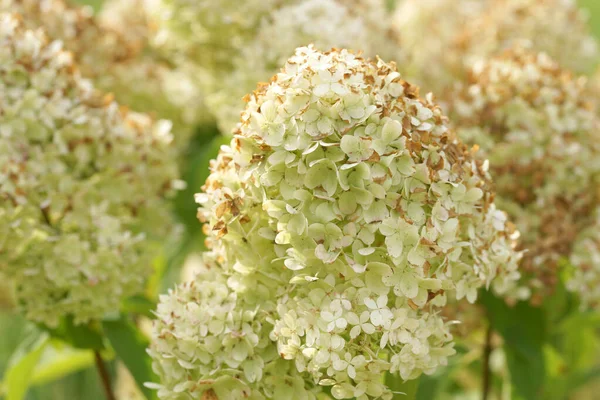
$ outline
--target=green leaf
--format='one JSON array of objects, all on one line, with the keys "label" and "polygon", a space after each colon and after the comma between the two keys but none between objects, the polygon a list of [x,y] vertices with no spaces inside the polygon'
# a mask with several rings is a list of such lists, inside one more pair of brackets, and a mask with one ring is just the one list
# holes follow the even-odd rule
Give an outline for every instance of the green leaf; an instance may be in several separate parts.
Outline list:
[{"label": "green leaf", "polygon": [[386,373],[385,382],[388,387],[395,393],[393,397],[394,400],[415,400],[416,398],[420,380],[421,378],[413,380],[407,381],[402,380],[399,376],[394,374]]},{"label": "green leaf", "polygon": [[548,399],[563,399],[581,387],[598,378],[599,371],[598,356],[600,349],[600,344],[598,340],[598,329],[600,325],[600,315],[592,312],[571,314],[563,319],[559,325],[554,327],[551,338],[552,352],[546,351],[547,364],[552,367],[549,371],[551,379],[545,392]]},{"label": "green leaf", "polygon": [[549,331],[553,330],[557,325],[562,324],[565,319],[569,319],[571,316],[576,315],[580,312],[580,303],[577,295],[566,288],[566,282],[570,279],[575,267],[569,264],[567,260],[560,260],[558,274],[559,278],[557,283],[551,296],[547,296],[544,300],[542,306],[546,314],[546,321]]},{"label": "green leaf", "polygon": [[492,327],[503,336],[505,343],[505,351],[509,370],[515,393],[515,398],[529,400],[540,400],[546,373],[544,350],[544,346],[546,339],[546,319],[544,311],[540,308],[532,307],[528,302],[521,302],[513,307],[508,306],[504,301],[495,297],[489,293],[484,292],[481,296],[482,302],[486,308]]},{"label": "green leaf", "polygon": [[428,400],[441,398],[452,382],[452,378],[457,370],[461,369],[466,370],[469,365],[465,356],[469,350],[469,349],[461,345],[458,338],[455,347],[457,354],[449,358],[447,366],[438,368],[434,374],[430,375],[422,375],[419,379],[419,384],[416,396],[416,400]]},{"label": "green leaf", "polygon": [[103,339],[98,326],[93,324],[81,325],[74,325],[72,317],[63,317],[58,327],[54,328],[50,328],[43,325],[38,325],[43,329],[50,333],[51,336],[66,342],[76,348],[100,350],[104,348]]},{"label": "green leaf", "polygon": [[31,379],[33,372],[49,341],[49,334],[38,329],[33,329],[25,338],[14,352],[4,379],[3,386],[3,390],[6,400],[20,400],[24,399],[31,383]]},{"label": "green leaf", "polygon": [[599,366],[592,369],[576,374],[569,379],[567,385],[569,393],[573,393],[577,389],[591,382],[600,382],[600,366]]},{"label": "green leaf", "polygon": [[175,208],[176,214],[179,219],[186,227],[187,232],[192,236],[201,231],[202,226],[196,217],[198,205],[194,202],[194,194],[199,192],[209,174],[209,164],[210,160],[216,158],[221,145],[228,143],[231,139],[219,134],[218,130],[213,126],[205,126],[200,128],[198,132],[188,146],[188,156],[185,164],[182,168],[182,179],[186,182],[187,186],[185,190],[179,191],[175,200]]},{"label": "green leaf", "polygon": [[186,182],[187,186],[185,190],[179,192],[174,201],[175,213],[178,219],[186,229],[182,238],[168,246],[168,250],[157,269],[152,283],[151,294],[164,292],[174,284],[180,281],[180,270],[189,253],[204,251],[204,236],[202,232],[202,225],[197,218],[198,204],[195,203],[194,194],[200,192],[209,174],[209,166],[210,160],[216,158],[221,145],[229,143],[230,139],[220,134],[215,126],[207,125],[199,128],[195,137],[191,140],[187,150],[186,161],[183,166],[182,179]]},{"label": "green leaf", "polygon": [[157,295],[166,292],[175,285],[181,282],[181,272],[184,264],[190,254],[204,251],[204,235],[200,232],[194,235],[188,235],[170,250],[170,254],[166,258],[162,260],[164,265],[162,266],[161,277],[155,289],[153,289]]},{"label": "green leaf", "polygon": [[590,16],[589,24],[593,33],[594,33],[597,38],[600,38],[600,3],[596,0],[579,0],[580,6],[588,11]]},{"label": "green leaf", "polygon": [[75,0],[75,4],[76,3],[83,5],[87,5],[91,6],[94,10],[96,12],[97,12],[101,9],[103,1],[104,0]]},{"label": "green leaf", "polygon": [[415,397],[416,400],[427,400],[439,398],[441,393],[449,378],[449,374],[451,367],[440,367],[439,372],[432,376],[424,375],[419,379],[420,383]]},{"label": "green leaf", "polygon": [[154,314],[152,312],[156,306],[155,302],[142,295],[137,295],[125,299],[121,308],[124,313],[129,314],[131,313],[145,316],[149,318],[154,318]]},{"label": "green leaf", "polygon": [[115,351],[117,358],[123,362],[135,380],[139,388],[143,392],[147,399],[157,399],[156,392],[145,387],[143,383],[150,382],[159,382],[152,370],[151,361],[146,352],[149,343],[148,339],[144,336],[134,324],[123,318],[120,319],[113,321],[103,321],[103,326],[105,334]]},{"label": "green leaf", "polygon": [[94,364],[94,355],[92,351],[88,350],[81,350],[63,346],[63,348],[58,348],[52,347],[48,348],[38,364],[32,376],[31,385],[43,385],[63,378],[68,375],[93,366]]}]

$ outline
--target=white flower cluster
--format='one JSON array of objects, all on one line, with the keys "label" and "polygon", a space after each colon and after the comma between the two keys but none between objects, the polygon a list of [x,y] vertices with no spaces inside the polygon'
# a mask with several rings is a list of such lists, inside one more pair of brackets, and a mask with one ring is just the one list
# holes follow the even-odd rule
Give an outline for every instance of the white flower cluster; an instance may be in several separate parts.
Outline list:
[{"label": "white flower cluster", "polygon": [[311,385],[293,368],[293,364],[281,359],[268,337],[272,326],[264,317],[273,313],[275,306],[273,298],[264,297],[260,304],[244,298],[248,293],[232,289],[232,284],[222,272],[216,253],[205,253],[204,260],[206,269],[198,274],[194,280],[180,285],[166,295],[161,296],[153,328],[153,342],[149,354],[154,359],[153,368],[161,379],[161,383],[148,385],[157,389],[160,399],[172,400],[181,399],[182,394],[191,399],[214,399],[230,400],[239,399],[262,400],[266,399],[315,400],[315,391],[310,389]]},{"label": "white flower cluster", "polygon": [[177,132],[176,143],[180,148],[186,145],[192,131],[190,123],[208,119],[208,113],[202,104],[196,104],[193,115],[183,113],[179,104],[182,90],[186,83],[181,74],[169,68],[150,47],[150,41],[154,34],[152,15],[146,12],[154,0],[115,0],[105,1],[100,15],[94,16],[89,8],[70,4],[64,0],[0,0],[0,12],[11,12],[21,14],[24,26],[29,29],[43,28],[50,39],[62,41],[64,49],[71,52],[83,77],[91,79],[96,87],[104,91],[113,93],[117,101],[135,110],[149,113],[159,118],[166,118],[173,121]]},{"label": "white flower cluster", "polygon": [[232,58],[243,46],[247,41],[249,36],[253,35],[263,18],[280,4],[286,4],[291,0],[250,0],[241,2],[232,0],[215,1],[205,0],[196,1],[184,0],[160,0],[154,4],[148,4],[151,13],[155,15],[160,25],[160,30],[156,38],[157,45],[164,46],[169,49],[175,51],[174,55],[181,54],[207,69],[231,68],[233,62]]},{"label": "white flower cluster", "polygon": [[595,212],[595,220],[594,224],[589,226],[586,230],[579,234],[573,246],[573,250],[570,256],[570,262],[574,268],[573,275],[567,283],[567,288],[579,294],[581,301],[581,305],[582,309],[586,309],[593,308],[597,310],[600,306],[600,208]]},{"label": "white flower cluster", "polygon": [[490,0],[403,0],[397,7],[392,18],[393,22],[392,27],[399,43],[399,47],[405,56],[404,73],[412,79],[424,89],[433,91],[438,96],[442,95],[444,91],[453,85],[461,75],[466,51],[457,49],[461,37],[460,34],[471,21],[481,15]]},{"label": "white flower cluster", "polygon": [[216,2],[206,0],[193,2],[178,0],[163,0],[162,17],[164,30],[156,38],[167,48],[171,48],[171,57],[185,75],[190,76],[197,86],[198,96],[206,95],[206,103],[215,116],[223,132],[230,133],[239,120],[239,110],[243,108],[242,98],[253,90],[258,82],[267,81],[289,57],[294,48],[312,43],[321,48],[348,48],[365,51],[369,56],[379,55],[395,47],[388,32],[389,26],[384,1],[378,0],[324,0],[248,1],[241,3],[229,0]]},{"label": "white flower cluster", "polygon": [[394,28],[408,63],[407,72],[428,90],[432,90],[443,97],[456,81],[463,78],[474,60],[496,54],[500,51],[518,45],[547,53],[562,66],[581,73],[592,73],[600,58],[596,41],[589,31],[585,14],[578,7],[575,0],[405,0],[398,6],[394,20]]},{"label": "white flower cluster", "polygon": [[154,235],[163,235],[170,230],[170,214],[164,197],[172,191],[176,170],[170,147],[170,124],[164,121],[154,122],[145,115],[126,112],[108,96],[97,94],[90,82],[82,79],[69,53],[62,51],[60,42],[50,42],[41,30],[28,30],[21,25],[21,17],[5,14],[0,14],[0,164],[0,272],[14,283],[17,300],[29,318],[52,326],[57,324],[61,316],[71,315],[77,324],[101,317],[107,312],[118,309],[119,301],[142,290],[145,277],[151,272],[151,261],[158,248],[151,240]]},{"label": "white flower cluster", "polygon": [[[386,370],[408,380],[433,371],[454,353],[451,335],[439,312],[449,298],[475,301],[478,288],[493,286],[499,293],[509,290],[520,276],[516,270],[520,254],[513,249],[516,233],[492,201],[485,163],[476,162],[448,128],[445,118],[431,99],[419,100],[417,88],[402,80],[393,65],[365,60],[346,50],[323,53],[310,48],[299,48],[269,85],[261,85],[251,98],[230,146],[223,146],[202,193],[197,196],[212,252],[205,256],[220,261],[209,270],[222,276],[219,300],[203,300],[205,286],[216,284],[218,278],[197,278],[196,300],[197,318],[207,318],[198,324],[182,311],[182,304],[176,291],[161,301],[152,354],[163,381],[161,396],[169,400],[182,390],[197,399],[194,383],[224,375],[243,376],[241,363],[269,342],[291,371],[302,376],[308,385],[330,386],[334,398],[389,399],[392,394],[380,378]],[[222,333],[252,338],[251,346],[237,352],[225,351],[223,345],[209,357],[199,355],[208,340],[223,343]],[[198,328],[182,331],[184,326],[210,326],[215,317],[208,310],[216,310],[218,330],[197,339]],[[164,364],[181,364],[188,370],[174,376]],[[223,316],[230,316],[238,328],[221,330]],[[182,356],[175,346],[189,342],[192,356]],[[245,310],[252,311],[253,324],[242,330]],[[232,309],[227,312],[218,311],[211,301]],[[244,372],[247,385],[256,376]]]},{"label": "white flower cluster", "polygon": [[42,27],[48,36],[53,40],[61,40],[66,50],[72,52],[82,74],[90,78],[105,74],[116,63],[131,59],[136,56],[140,49],[139,43],[126,40],[114,31],[103,29],[94,18],[90,8],[72,6],[64,0],[0,0],[0,12],[8,12],[17,13],[22,16],[24,26],[28,29],[36,29]]},{"label": "white flower cluster", "polygon": [[176,132],[175,143],[181,149],[185,149],[196,125],[211,121],[212,117],[205,104],[202,96],[197,96],[189,77],[184,72],[172,67],[170,60],[164,60],[162,55],[157,52],[152,43],[157,33],[158,18],[154,10],[160,0],[104,0],[100,14],[96,17],[99,25],[106,32],[116,35],[137,51],[127,58],[112,64],[110,71],[105,69],[100,79],[96,80],[102,89],[116,93],[117,100],[134,108],[172,121]]},{"label": "white flower cluster", "polygon": [[544,53],[533,53],[517,48],[496,57],[475,64],[470,73],[468,82],[453,94],[452,118],[462,139],[481,146],[483,157],[489,159],[498,195],[497,201],[509,214],[523,235],[522,247],[528,250],[523,260],[523,269],[528,272],[531,287],[540,292],[533,300],[541,300],[540,295],[551,293],[557,281],[557,270],[561,257],[568,257],[578,233],[594,223],[591,213],[598,204],[600,194],[597,189],[600,182],[600,145],[596,137],[599,123],[585,78],[576,77],[563,70]]}]

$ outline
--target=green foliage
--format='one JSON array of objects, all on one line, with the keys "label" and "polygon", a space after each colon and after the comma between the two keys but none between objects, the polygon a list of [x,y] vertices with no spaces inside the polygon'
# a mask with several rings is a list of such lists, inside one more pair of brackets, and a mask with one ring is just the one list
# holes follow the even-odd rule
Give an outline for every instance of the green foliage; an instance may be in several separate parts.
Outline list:
[{"label": "green foliage", "polygon": [[153,318],[155,316],[152,312],[156,306],[155,302],[152,301],[146,297],[141,295],[137,295],[129,298],[124,301],[122,307],[122,312],[126,314],[141,315],[149,318]]},{"label": "green foliage", "polygon": [[580,5],[584,8],[589,12],[590,19],[589,23],[593,33],[596,37],[600,37],[600,3],[596,0],[579,0]]},{"label": "green foliage", "polygon": [[104,321],[102,325],[106,336],[115,351],[117,356],[125,365],[135,380],[139,388],[144,394],[148,400],[152,400],[157,399],[156,391],[144,387],[144,383],[149,382],[157,382],[158,378],[153,374],[150,357],[147,357],[146,350],[149,344],[148,340],[137,328],[134,324],[122,317],[120,319],[112,321]]},{"label": "green foliage", "polygon": [[390,373],[386,373],[385,381],[387,386],[392,390],[397,393],[393,396],[394,400],[417,400],[417,393],[419,389],[419,385],[420,379],[409,381],[404,381],[398,376]]},{"label": "green foliage", "polygon": [[5,313],[0,313],[0,376],[4,376],[9,366],[9,361],[15,350],[18,347],[26,333],[27,325],[23,317],[17,314]]},{"label": "green foliage", "polygon": [[598,333],[600,329],[600,315],[591,313],[575,313],[569,315],[557,324],[556,328],[552,333],[550,342],[545,350],[548,367],[547,384],[544,396],[550,400],[566,398],[578,389],[587,384],[600,381],[600,365],[598,365],[598,356],[600,352],[600,344],[598,340]]},{"label": "green foliage", "polygon": [[510,308],[503,300],[496,298],[487,292],[482,294],[482,301],[486,308],[489,320],[494,330],[501,334],[505,342],[505,350],[508,367],[513,384],[515,399],[535,400],[540,398],[544,382],[546,370],[544,354],[544,346],[547,336],[545,314],[543,309],[534,307],[524,301]]},{"label": "green foliage", "polygon": [[26,400],[82,400],[106,400],[98,378],[98,372],[93,368],[89,368],[81,370],[55,381],[35,387],[31,387]]},{"label": "green foliage", "polygon": [[457,355],[453,356],[449,361],[449,365],[445,368],[441,368],[432,375],[424,375],[419,378],[419,384],[415,399],[420,400],[441,399],[444,393],[448,392],[448,388],[452,381],[452,375],[461,365],[461,361],[466,350],[457,345]]},{"label": "green foliage", "polygon": [[13,354],[9,363],[9,367],[4,377],[2,388],[2,392],[4,393],[6,400],[20,400],[24,399],[30,385],[33,372],[45,348],[49,342],[49,334],[38,329],[32,328]]},{"label": "green foliage", "polygon": [[76,348],[85,349],[90,349],[99,350],[104,348],[103,339],[99,326],[93,324],[85,325],[76,325],[70,317],[62,318],[60,324],[55,328],[49,328],[42,325],[39,325],[41,329],[46,330],[52,337],[60,339]]},{"label": "green foliage", "polygon": [[76,3],[84,5],[88,5],[92,7],[96,13],[101,8],[103,1],[104,0],[74,0],[74,3]]},{"label": "green foliage", "polygon": [[94,364],[94,356],[92,351],[88,350],[80,350],[71,348],[63,343],[58,343],[54,340],[51,346],[47,347],[36,368],[31,379],[32,386],[45,385],[63,378],[69,375],[93,366]]},{"label": "green foliage", "polygon": [[19,315],[0,314],[0,362],[0,375],[2,379],[0,386],[0,398],[7,400],[6,393],[11,387],[15,387],[19,390],[10,395],[21,395],[23,399],[32,400],[65,399],[103,400],[103,395],[97,380],[97,373],[93,367],[93,352],[89,350],[79,350],[57,339],[52,339],[47,331],[24,321]]},{"label": "green foliage", "polygon": [[169,250],[158,269],[160,270],[158,277],[160,281],[154,292],[163,293],[179,281],[181,268],[187,256],[192,252],[204,250],[204,236],[202,232],[202,225],[196,217],[198,205],[194,202],[194,194],[200,192],[201,188],[209,174],[209,161],[215,158],[221,145],[228,143],[230,139],[220,134],[215,125],[206,125],[198,128],[196,134],[190,142],[184,155],[185,161],[182,167],[182,177],[187,185],[185,190],[179,192],[174,202],[175,213],[185,228],[183,235]]},{"label": "green foliage", "polygon": [[230,140],[220,134],[216,126],[210,125],[198,128],[196,134],[190,142],[186,151],[182,177],[187,184],[186,189],[179,192],[175,200],[175,209],[180,221],[185,225],[189,236],[194,236],[201,231],[201,224],[198,223],[196,216],[198,206],[194,201],[194,194],[199,192],[209,174],[209,160],[215,158],[221,145],[226,143]]}]

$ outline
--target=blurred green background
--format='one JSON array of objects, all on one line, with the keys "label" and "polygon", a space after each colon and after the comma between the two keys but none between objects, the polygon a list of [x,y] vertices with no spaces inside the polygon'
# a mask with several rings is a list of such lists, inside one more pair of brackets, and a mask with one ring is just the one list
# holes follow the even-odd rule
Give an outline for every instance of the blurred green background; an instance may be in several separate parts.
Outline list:
[{"label": "blurred green background", "polygon": [[[184,178],[188,183],[188,188],[175,200],[175,211],[182,221],[187,221],[185,239],[179,247],[172,250],[161,261],[159,267],[166,269],[167,273],[164,280],[158,284],[163,292],[178,279],[181,266],[186,255],[192,250],[196,250],[202,246],[202,242],[199,223],[194,223],[195,208],[192,195],[199,189],[207,174],[208,160],[215,154],[222,140],[213,126],[199,128],[197,134],[188,147],[184,164]],[[82,400],[104,400],[104,395],[99,383],[91,355],[77,352],[68,354],[65,360],[52,360],[44,370],[44,362],[34,375],[34,384],[27,396],[27,400],[49,400],[53,399]],[[10,361],[10,356],[26,334],[26,323],[22,318],[5,311],[0,311],[0,376],[3,376]],[[582,7],[589,11],[590,28],[600,40],[600,0],[579,0]],[[572,395],[569,399],[600,399],[600,377],[588,384],[578,392]],[[100,7],[102,0],[76,0],[81,3],[90,5],[96,9]],[[60,376],[63,378],[46,384],[53,376]],[[111,364],[111,373],[116,374],[116,366]],[[598,336],[586,339],[598,341]],[[458,375],[457,379],[470,379]],[[596,357],[592,354],[587,356]]]},{"label": "blurred green background", "polygon": [[579,0],[581,7],[587,10],[590,16],[590,26],[596,37],[600,38],[600,1],[596,0]]}]

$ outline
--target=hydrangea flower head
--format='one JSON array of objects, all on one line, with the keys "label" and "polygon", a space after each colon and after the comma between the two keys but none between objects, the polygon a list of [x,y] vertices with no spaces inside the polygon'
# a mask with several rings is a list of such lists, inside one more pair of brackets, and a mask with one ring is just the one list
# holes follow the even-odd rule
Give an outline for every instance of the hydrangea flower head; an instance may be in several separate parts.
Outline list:
[{"label": "hydrangea flower head", "polygon": [[589,29],[586,16],[578,7],[576,0],[406,0],[397,7],[394,27],[408,62],[410,75],[428,90],[432,90],[440,96],[447,94],[446,90],[451,88],[457,80],[462,79],[474,60],[496,54],[500,51],[517,45],[545,52],[555,59],[561,66],[579,73],[592,73],[600,58],[597,43]]},{"label": "hydrangea flower head", "polygon": [[280,358],[275,347],[268,338],[272,326],[264,317],[275,311],[274,299],[266,300],[259,305],[244,300],[248,294],[232,288],[231,278],[224,274],[217,253],[204,253],[204,269],[192,280],[182,284],[161,297],[153,327],[153,343],[149,353],[153,360],[154,371],[161,377],[161,383],[149,385],[156,388],[161,399],[180,399],[183,392],[191,399],[250,399],[254,400],[277,399],[315,400],[315,385],[301,376],[292,363]]},{"label": "hydrangea flower head", "polygon": [[509,213],[523,235],[522,247],[527,250],[522,262],[531,286],[539,291],[533,300],[541,300],[541,296],[550,293],[557,281],[557,269],[561,258],[569,258],[578,233],[594,223],[592,212],[597,207],[600,195],[597,188],[600,181],[600,147],[597,140],[598,119],[595,115],[595,107],[584,77],[579,78],[562,69],[544,53],[534,53],[516,47],[496,57],[476,63],[470,73],[468,82],[453,95],[453,120],[465,142],[477,143],[481,146],[482,156],[489,159],[498,194],[497,202]]},{"label": "hydrangea flower head", "polygon": [[111,29],[106,29],[94,18],[91,8],[73,6],[64,0],[0,0],[0,11],[17,13],[23,16],[23,24],[28,29],[35,29],[42,27],[50,39],[62,41],[64,48],[71,52],[83,75],[90,78],[106,74],[106,70],[111,68],[114,64],[135,58],[141,49],[140,42],[129,40]]},{"label": "hydrangea flower head", "polygon": [[[312,385],[329,386],[335,399],[389,399],[393,395],[380,378],[387,370],[409,380],[443,365],[454,352],[449,328],[438,313],[448,298],[475,301],[479,287],[493,287],[499,292],[509,291],[519,276],[515,268],[520,256],[513,248],[515,233],[504,214],[495,208],[484,163],[474,161],[469,150],[458,140],[430,96],[420,100],[417,88],[402,80],[394,65],[364,59],[346,50],[324,52],[300,47],[269,84],[260,85],[251,97],[230,146],[223,146],[202,193],[197,196],[213,256],[218,258],[228,289],[237,294],[236,309],[255,309],[277,355]],[[210,361],[207,366],[192,366],[217,371]]]},{"label": "hydrangea flower head", "polygon": [[100,15],[94,15],[90,7],[77,6],[64,0],[0,0],[0,12],[13,12],[22,16],[22,22],[27,29],[43,28],[50,40],[61,40],[65,51],[71,52],[74,60],[82,76],[92,80],[95,87],[103,91],[112,93],[120,104],[125,104],[133,110],[147,112],[158,118],[167,118],[173,122],[177,133],[175,139],[177,145],[184,146],[193,130],[189,125],[193,122],[207,119],[207,113],[202,103],[194,103],[194,114],[180,106],[179,102],[186,98],[185,91],[186,82],[180,73],[172,70],[150,46],[150,41],[155,35],[155,27],[154,15],[150,13],[152,0],[104,1]]},{"label": "hydrangea flower head", "polygon": [[110,70],[97,80],[102,89],[114,92],[120,102],[127,104],[136,110],[142,110],[162,118],[167,118],[172,121],[176,132],[175,143],[181,150],[185,150],[191,136],[194,132],[194,126],[212,121],[212,117],[204,102],[204,98],[194,91],[190,77],[181,70],[174,67],[172,61],[159,52],[153,43],[159,34],[158,29],[160,15],[155,12],[160,0],[107,0],[103,2],[101,11],[96,18],[98,24],[105,33],[115,35],[137,51],[131,56],[113,63]]},{"label": "hydrangea flower head", "polygon": [[145,115],[128,112],[111,99],[96,92],[90,82],[81,78],[70,53],[64,52],[59,42],[50,42],[41,30],[31,31],[22,26],[19,17],[0,13],[1,72],[0,93],[0,219],[0,272],[14,284],[17,299],[29,319],[53,326],[64,315],[72,316],[77,324],[100,318],[106,313],[117,309],[121,299],[139,292],[143,288],[144,278],[151,272],[151,261],[158,247],[150,239],[168,231],[171,217],[164,198],[173,190],[176,171],[170,148],[170,124],[165,121],[155,122]]},{"label": "hydrangea flower head", "polygon": [[191,81],[196,83],[198,91],[205,95],[207,105],[214,114],[222,131],[229,134],[238,122],[243,104],[242,98],[253,90],[257,82],[266,82],[288,58],[291,49],[311,43],[320,48],[348,48],[365,51],[369,56],[381,55],[390,49],[394,48],[384,2],[379,0],[324,0],[246,1],[242,4],[232,0],[215,2],[207,0],[193,2],[177,0],[163,0],[160,7],[163,31],[157,36],[157,42],[162,47],[170,50],[171,56],[183,74],[192,77]]},{"label": "hydrangea flower head", "polygon": [[460,34],[468,23],[481,15],[489,0],[406,0],[399,3],[392,18],[392,29],[398,38],[399,46],[405,57],[405,73],[413,79],[424,89],[431,90],[439,96],[441,91],[451,87],[461,75],[464,52],[454,48]]},{"label": "hydrangea flower head", "polygon": [[277,0],[252,0],[241,2],[229,0],[215,2],[208,0],[195,1],[181,0],[161,0],[149,6],[153,13],[157,16],[161,31],[156,38],[157,45],[185,55],[187,59],[208,69],[223,68],[230,68],[233,55],[246,43],[248,36],[253,34],[260,23],[261,19],[277,6],[281,2]]}]

